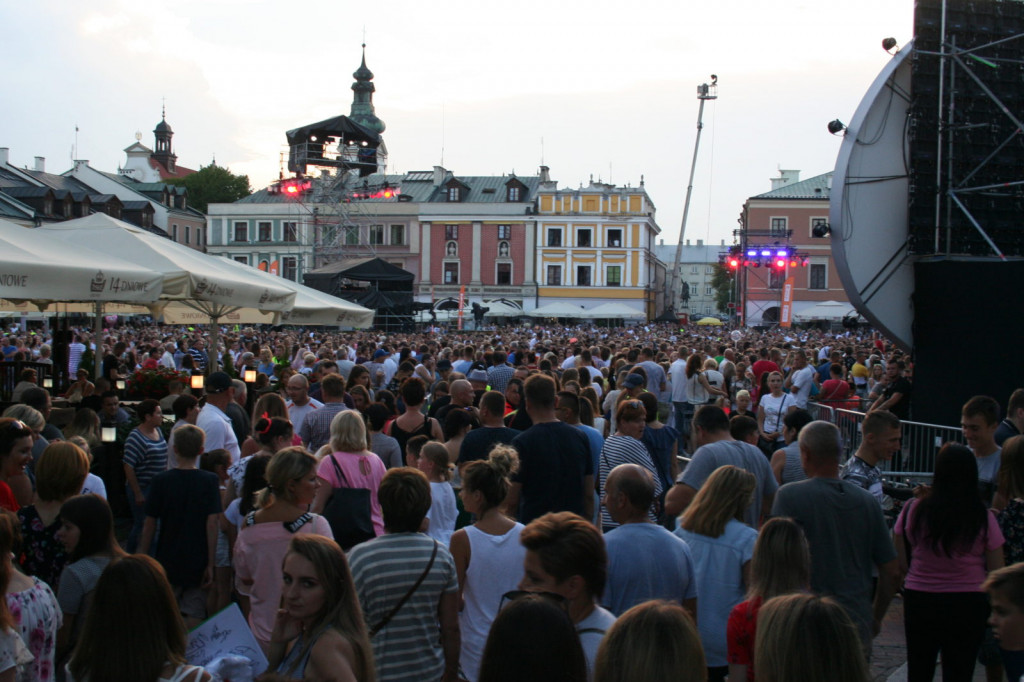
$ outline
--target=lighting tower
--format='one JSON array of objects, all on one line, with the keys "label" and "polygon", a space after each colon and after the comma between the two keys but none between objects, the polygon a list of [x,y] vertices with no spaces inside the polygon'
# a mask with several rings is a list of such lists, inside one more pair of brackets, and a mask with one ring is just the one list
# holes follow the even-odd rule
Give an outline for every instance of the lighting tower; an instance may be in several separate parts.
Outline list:
[{"label": "lighting tower", "polygon": [[682,249],[693,186],[693,182],[698,154],[700,139],[703,126],[702,120],[705,101],[717,99],[717,75],[711,74],[711,84],[704,83],[697,86],[697,97],[700,103],[697,120],[697,132],[683,212],[679,237],[670,280],[669,303],[669,310],[676,314],[679,297],[679,266],[682,255]]}]

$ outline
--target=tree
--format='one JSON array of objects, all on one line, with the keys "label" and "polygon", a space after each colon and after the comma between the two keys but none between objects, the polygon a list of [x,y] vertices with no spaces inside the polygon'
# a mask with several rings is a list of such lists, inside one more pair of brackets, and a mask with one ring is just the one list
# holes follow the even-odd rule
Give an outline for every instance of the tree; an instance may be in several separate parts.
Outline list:
[{"label": "tree", "polygon": [[231,203],[251,194],[248,177],[244,175],[234,175],[226,168],[211,164],[196,172],[180,178],[167,179],[165,183],[185,187],[188,192],[188,205],[205,214],[210,203]]},{"label": "tree", "polygon": [[721,312],[728,311],[728,302],[734,302],[734,282],[736,277],[736,273],[723,265],[717,263],[714,267],[711,284],[715,291],[715,298],[717,310]]}]

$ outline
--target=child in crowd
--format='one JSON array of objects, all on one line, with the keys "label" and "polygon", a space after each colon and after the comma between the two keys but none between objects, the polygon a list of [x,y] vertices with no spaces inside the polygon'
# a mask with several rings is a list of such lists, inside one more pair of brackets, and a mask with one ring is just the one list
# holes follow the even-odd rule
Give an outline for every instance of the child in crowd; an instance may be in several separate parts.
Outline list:
[{"label": "child in crowd", "polygon": [[423,444],[416,467],[426,475],[430,483],[432,503],[426,517],[429,521],[428,534],[447,547],[453,534],[458,513],[454,491],[450,483],[449,460],[448,451],[441,442],[431,441]]},{"label": "child in crowd", "polygon": [[205,435],[201,428],[184,424],[176,433],[174,444],[177,467],[154,476],[145,504],[146,517],[138,550],[142,554],[148,554],[159,524],[160,531],[153,554],[164,568],[188,627],[195,627],[206,617],[206,598],[203,590],[213,583],[217,536],[218,518],[221,511],[220,484],[216,474],[196,468],[196,462],[203,450]]},{"label": "child in crowd", "polygon": [[[224,609],[230,602],[233,576],[231,566],[229,537],[221,526],[219,521],[222,515],[218,515],[218,528],[215,558],[214,583],[207,595],[207,613],[212,614]],[[228,470],[231,464],[231,457],[227,450],[220,448],[201,453],[199,464],[199,469],[217,474],[222,510],[229,504],[227,485],[229,479]]]},{"label": "child in crowd", "polygon": [[406,443],[406,465],[417,469],[421,450],[425,443],[429,442],[429,436],[421,434],[410,438]]},{"label": "child in crowd", "polygon": [[991,572],[982,587],[989,595],[991,607],[989,622],[999,643],[1002,660],[1008,680],[1015,681],[1024,678],[1024,563],[1018,563]]}]

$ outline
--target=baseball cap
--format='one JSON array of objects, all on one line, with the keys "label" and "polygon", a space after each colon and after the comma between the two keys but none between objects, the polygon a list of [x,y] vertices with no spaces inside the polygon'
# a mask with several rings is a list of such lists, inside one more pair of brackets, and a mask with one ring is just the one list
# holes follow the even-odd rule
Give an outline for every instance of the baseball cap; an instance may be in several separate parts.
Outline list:
[{"label": "baseball cap", "polygon": [[452,369],[452,363],[446,359],[442,359],[437,362],[436,367],[437,369],[442,371]]},{"label": "baseball cap", "polygon": [[646,383],[644,379],[640,374],[632,373],[627,376],[623,383],[624,388],[636,388],[644,386]]},{"label": "baseball cap", "polygon": [[375,360],[382,357],[387,357],[388,353],[384,350],[383,349],[379,349],[375,351],[373,355],[373,359]]},{"label": "baseball cap", "polygon": [[207,394],[216,394],[221,393],[229,389],[233,386],[231,378],[226,372],[219,371],[211,374],[206,378],[205,385],[205,390]]}]

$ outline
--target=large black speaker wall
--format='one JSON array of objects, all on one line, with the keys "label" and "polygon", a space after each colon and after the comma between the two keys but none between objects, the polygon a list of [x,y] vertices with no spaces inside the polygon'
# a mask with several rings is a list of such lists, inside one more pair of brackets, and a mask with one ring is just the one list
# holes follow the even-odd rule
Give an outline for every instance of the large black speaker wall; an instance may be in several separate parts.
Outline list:
[{"label": "large black speaker wall", "polygon": [[1019,302],[1019,291],[1024,278],[1024,261],[995,262],[936,261],[915,263],[914,326],[915,359],[912,398],[912,416],[914,421],[948,425],[959,425],[961,406],[973,395],[988,395],[1000,402],[1002,412],[1013,389],[1024,387],[1024,362],[1021,358],[1021,342],[1024,338],[1024,319]]},{"label": "large black speaker wall", "polygon": [[[936,193],[950,188],[1001,185],[985,192],[959,195],[965,206],[1005,255],[1024,256],[1024,185],[1005,184],[1024,180],[1024,138],[1003,107],[1019,120],[1024,120],[1024,37],[1024,16],[1024,2],[1013,0],[982,0],[946,2],[946,44],[956,49],[982,48],[969,54],[960,54],[965,66],[954,66],[952,60],[946,60],[943,101],[940,109],[940,57],[941,40],[942,0],[918,0],[915,5],[915,50],[911,81],[912,105],[908,122],[910,187],[909,218],[911,252],[918,254],[948,253],[983,256],[995,253],[964,213],[943,200],[939,214],[940,242],[936,250]],[[1002,102],[1002,106],[984,92],[969,74],[975,75]],[[940,148],[940,127],[945,129]],[[946,242],[947,227],[952,237]]]}]

